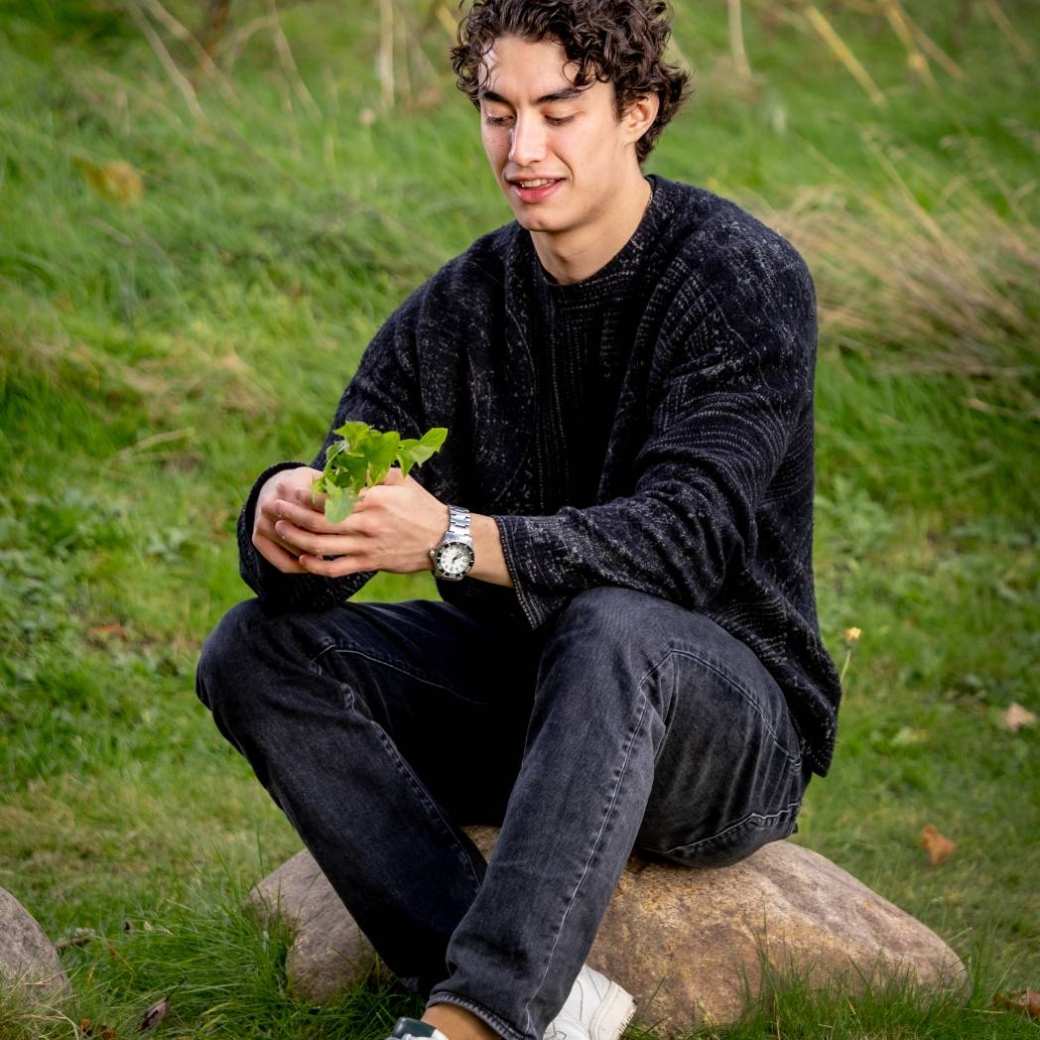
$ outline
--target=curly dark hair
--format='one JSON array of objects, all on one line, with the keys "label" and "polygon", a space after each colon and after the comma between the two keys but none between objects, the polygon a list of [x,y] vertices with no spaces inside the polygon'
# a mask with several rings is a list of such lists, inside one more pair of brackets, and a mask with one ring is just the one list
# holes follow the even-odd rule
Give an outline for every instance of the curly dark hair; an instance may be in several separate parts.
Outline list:
[{"label": "curly dark hair", "polygon": [[660,102],[657,117],[636,144],[637,159],[641,165],[652,150],[662,130],[693,91],[687,72],[662,60],[670,32],[670,15],[665,0],[474,0],[458,27],[458,43],[449,52],[458,87],[479,108],[480,77],[484,56],[499,36],[512,35],[531,41],[556,38],[563,47],[569,61],[579,64],[574,83],[583,87],[595,79],[614,84],[616,113],[619,120],[632,100],[655,92]]}]

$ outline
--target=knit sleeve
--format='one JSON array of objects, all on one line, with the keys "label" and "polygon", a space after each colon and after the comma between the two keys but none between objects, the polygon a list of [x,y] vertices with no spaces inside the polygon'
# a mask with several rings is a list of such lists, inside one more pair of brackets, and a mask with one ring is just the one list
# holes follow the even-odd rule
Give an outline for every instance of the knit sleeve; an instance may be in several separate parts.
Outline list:
[{"label": "knit sleeve", "polygon": [[337,577],[281,572],[255,549],[252,540],[258,497],[265,482],[278,471],[306,465],[322,470],[329,447],[339,437],[333,431],[347,421],[363,421],[382,430],[398,430],[404,438],[421,436],[422,420],[414,345],[414,332],[421,300],[421,285],[392,313],[365,349],[354,376],[343,392],[323,442],[311,462],[286,461],[273,464],[257,477],[238,516],[237,531],[240,575],[265,607],[273,609],[319,610],[341,603],[353,595],[377,572],[357,572]]},{"label": "knit sleeve", "polygon": [[728,579],[755,557],[757,542],[756,511],[785,456],[792,429],[812,403],[817,331],[815,293],[810,273],[799,255],[792,249],[783,267],[770,271],[752,263],[735,265],[726,278],[706,289],[660,347],[660,356],[669,358],[666,376],[651,405],[650,431],[636,458],[633,494],[585,508],[564,507],[551,516],[496,515],[507,566],[527,623],[536,629],[579,591],[608,584],[642,591],[697,609],[709,603]]}]

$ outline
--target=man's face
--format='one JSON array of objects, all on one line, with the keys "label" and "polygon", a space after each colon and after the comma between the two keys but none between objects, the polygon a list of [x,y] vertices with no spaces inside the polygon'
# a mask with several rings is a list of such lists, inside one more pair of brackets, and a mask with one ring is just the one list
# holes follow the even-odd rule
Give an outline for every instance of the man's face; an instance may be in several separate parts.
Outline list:
[{"label": "man's face", "polygon": [[[530,231],[563,232],[602,219],[628,171],[626,165],[635,161],[631,134],[616,116],[614,84],[597,81],[581,89],[572,85],[577,66],[567,62],[565,51],[557,40],[528,41],[515,36],[503,36],[487,51],[480,103],[482,142],[493,172],[519,223]],[[525,188],[518,181],[544,182],[547,178],[553,183]]]}]

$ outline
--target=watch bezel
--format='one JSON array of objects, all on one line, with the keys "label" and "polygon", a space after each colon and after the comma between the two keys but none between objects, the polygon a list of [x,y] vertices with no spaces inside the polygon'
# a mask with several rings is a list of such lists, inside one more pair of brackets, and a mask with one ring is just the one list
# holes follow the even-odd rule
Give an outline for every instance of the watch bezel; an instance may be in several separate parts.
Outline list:
[{"label": "watch bezel", "polygon": [[[470,538],[455,536],[450,536],[446,533],[440,542],[434,547],[429,550],[435,576],[442,579],[451,581],[460,580],[467,576],[475,562],[475,550]],[[443,569],[441,558],[444,551],[450,546],[461,545],[467,550],[468,562],[464,571],[460,574],[448,574]]]}]

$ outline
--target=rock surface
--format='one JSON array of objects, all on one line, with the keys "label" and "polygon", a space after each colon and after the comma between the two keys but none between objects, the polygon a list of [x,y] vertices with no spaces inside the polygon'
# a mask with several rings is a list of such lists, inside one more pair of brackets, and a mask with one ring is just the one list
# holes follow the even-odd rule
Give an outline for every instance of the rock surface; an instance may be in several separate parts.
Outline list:
[{"label": "rock surface", "polygon": [[0,887],[0,976],[5,987],[16,991],[35,1004],[54,1004],[70,995],[71,988],[56,949],[32,916],[13,895]]},{"label": "rock surface", "polygon": [[848,992],[859,991],[868,978],[879,982],[884,975],[909,972],[920,986],[966,992],[967,973],[959,958],[934,932],[822,856],[790,841],[771,842],[737,865],[713,870],[691,870],[654,863],[626,868],[597,935],[588,963],[620,982],[638,1000],[637,1020],[675,1034],[699,1023],[728,1024],[738,1019],[746,1005],[746,994],[758,994],[762,983],[762,957],[774,971],[791,972],[815,988],[839,984]]},{"label": "rock surface", "polygon": [[307,849],[292,857],[253,888],[249,895],[249,903],[265,921],[279,916],[295,937],[285,959],[289,993],[296,998],[321,1004],[364,979],[381,964],[378,957]]},{"label": "rock surface", "polygon": [[[853,993],[867,980],[905,972],[922,987],[965,991],[968,976],[959,958],[934,932],[819,854],[789,841],[776,841],[734,866],[700,870],[630,858],[588,958],[588,964],[612,977],[632,993],[637,1003],[636,1022],[674,1036],[700,1024],[728,1024],[740,1018],[748,995],[760,992],[763,960],[778,972],[792,971],[813,986],[840,984]],[[321,1003],[363,979],[380,964],[377,956],[306,849],[261,881],[250,894],[250,903],[263,914],[278,912],[296,936],[287,963],[290,987],[295,996]],[[465,828],[487,857],[491,852],[498,828]],[[280,911],[272,911],[280,895]]]}]

